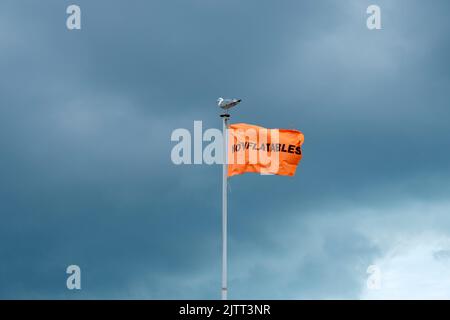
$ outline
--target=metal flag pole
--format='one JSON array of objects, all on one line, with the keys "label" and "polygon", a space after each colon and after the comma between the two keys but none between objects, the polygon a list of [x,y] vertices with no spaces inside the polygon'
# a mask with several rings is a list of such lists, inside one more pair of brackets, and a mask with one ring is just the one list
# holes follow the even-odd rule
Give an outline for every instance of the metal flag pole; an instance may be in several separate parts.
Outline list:
[{"label": "metal flag pole", "polygon": [[222,300],[227,300],[227,289],[228,291],[227,282],[227,184],[228,180],[227,147],[228,138],[227,135],[228,121],[231,115],[227,114],[222,114],[221,116],[223,120],[223,166],[222,201]]},{"label": "metal flag pole", "polygon": [[232,108],[239,104],[243,100],[239,99],[229,99],[219,98],[217,101],[219,107],[224,110],[224,113],[219,116],[223,119],[223,171],[222,198],[222,300],[227,300],[228,295],[227,274],[227,199],[228,165],[228,136],[227,131],[228,127],[228,123],[230,116],[227,111]]}]

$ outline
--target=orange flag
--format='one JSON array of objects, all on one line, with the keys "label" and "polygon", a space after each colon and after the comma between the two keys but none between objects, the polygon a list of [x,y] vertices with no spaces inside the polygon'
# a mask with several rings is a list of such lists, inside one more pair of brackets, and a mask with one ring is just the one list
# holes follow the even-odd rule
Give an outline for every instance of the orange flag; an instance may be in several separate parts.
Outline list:
[{"label": "orange flag", "polygon": [[228,176],[232,176],[249,172],[271,175],[269,174],[292,176],[295,174],[296,168],[302,157],[302,152],[301,147],[304,141],[304,134],[297,130],[277,129],[268,129],[258,126],[242,123],[229,125],[228,130]]}]

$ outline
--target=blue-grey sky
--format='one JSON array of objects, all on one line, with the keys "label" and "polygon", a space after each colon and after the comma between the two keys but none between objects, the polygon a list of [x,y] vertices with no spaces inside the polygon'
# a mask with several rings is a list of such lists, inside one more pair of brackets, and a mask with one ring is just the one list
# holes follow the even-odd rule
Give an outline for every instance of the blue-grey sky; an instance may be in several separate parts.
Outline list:
[{"label": "blue-grey sky", "polygon": [[[299,299],[450,298],[450,35],[449,2],[445,0],[293,0],[281,1],[257,0],[134,0],[61,1],[1,0],[0,13],[0,298],[110,299],[220,299],[221,251],[221,167],[204,165],[174,165],[170,158],[172,130],[179,128],[193,129],[193,120],[202,120],[204,129],[222,127],[215,102],[218,96],[243,98],[243,103],[233,114],[233,120],[274,128],[296,128],[306,134],[302,161],[294,178],[248,174],[231,178],[229,200],[229,298]],[[82,7],[82,30],[69,31],[66,27],[66,7],[72,3]],[[82,271],[82,291],[66,290],[66,266],[78,264]],[[368,30],[366,8],[373,3],[381,6],[382,30]],[[368,266],[377,265],[382,275],[380,290],[367,289]]]}]

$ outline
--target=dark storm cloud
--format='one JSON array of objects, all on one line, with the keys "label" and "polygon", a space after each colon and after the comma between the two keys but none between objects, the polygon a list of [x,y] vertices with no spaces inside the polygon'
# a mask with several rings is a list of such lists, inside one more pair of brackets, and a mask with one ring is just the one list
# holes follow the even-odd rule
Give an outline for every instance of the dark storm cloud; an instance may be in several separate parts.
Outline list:
[{"label": "dark storm cloud", "polygon": [[[46,1],[39,4],[33,1],[1,1],[0,18],[0,141],[1,153],[0,298],[218,298],[220,265],[220,168],[204,166],[175,166],[170,162],[171,131],[182,126],[192,130],[193,120],[204,120],[203,128],[220,127],[214,102],[218,96],[238,96],[245,100],[233,116],[236,122],[248,122],[270,127],[298,128],[306,134],[304,157],[295,178],[246,176],[231,178],[230,209],[230,281],[236,297],[291,298],[358,297],[367,265],[384,250],[373,242],[377,238],[360,227],[357,212],[361,207],[382,210],[409,198],[440,202],[448,193],[449,159],[449,77],[448,2],[436,0],[432,6],[422,1],[378,1],[383,11],[383,30],[371,32],[365,27],[367,1],[286,1],[280,4],[269,1],[76,1],[82,7],[82,30],[69,32],[65,27],[65,10],[69,1]],[[72,263],[82,266],[83,290],[76,294],[65,289],[65,267]]]}]

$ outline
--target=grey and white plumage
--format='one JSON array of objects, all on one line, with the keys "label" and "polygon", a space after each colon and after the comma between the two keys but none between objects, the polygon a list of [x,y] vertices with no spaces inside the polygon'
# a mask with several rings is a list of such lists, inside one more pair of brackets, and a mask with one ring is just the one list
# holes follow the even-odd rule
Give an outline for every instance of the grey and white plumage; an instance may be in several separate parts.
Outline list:
[{"label": "grey and white plumage", "polygon": [[227,110],[235,106],[241,102],[243,100],[239,99],[229,99],[219,98],[217,101],[219,107],[225,110]]}]

